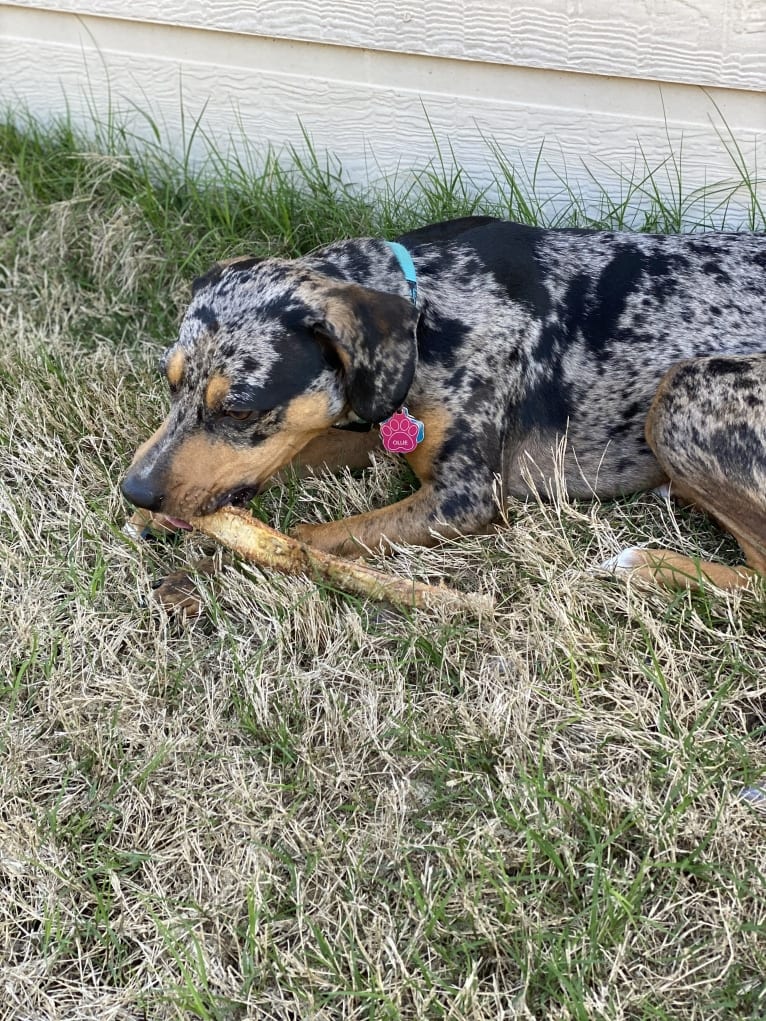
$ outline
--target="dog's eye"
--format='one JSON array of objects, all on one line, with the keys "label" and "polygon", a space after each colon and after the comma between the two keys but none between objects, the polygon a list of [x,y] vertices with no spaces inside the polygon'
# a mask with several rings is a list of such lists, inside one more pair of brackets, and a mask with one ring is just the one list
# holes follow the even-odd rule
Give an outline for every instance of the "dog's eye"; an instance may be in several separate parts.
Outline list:
[{"label": "dog's eye", "polygon": [[248,421],[254,418],[257,413],[255,411],[243,409],[224,409],[221,413],[223,417],[235,420],[235,421],[244,422]]}]

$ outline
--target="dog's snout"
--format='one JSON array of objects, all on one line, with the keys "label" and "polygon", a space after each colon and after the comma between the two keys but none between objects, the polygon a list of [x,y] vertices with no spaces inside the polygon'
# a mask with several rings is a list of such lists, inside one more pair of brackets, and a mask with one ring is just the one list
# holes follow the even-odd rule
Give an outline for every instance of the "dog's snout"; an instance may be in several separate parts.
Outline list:
[{"label": "dog's snout", "polygon": [[122,492],[129,502],[138,507],[154,512],[160,511],[163,503],[163,493],[149,480],[139,477],[136,472],[129,471],[123,480],[121,487]]}]

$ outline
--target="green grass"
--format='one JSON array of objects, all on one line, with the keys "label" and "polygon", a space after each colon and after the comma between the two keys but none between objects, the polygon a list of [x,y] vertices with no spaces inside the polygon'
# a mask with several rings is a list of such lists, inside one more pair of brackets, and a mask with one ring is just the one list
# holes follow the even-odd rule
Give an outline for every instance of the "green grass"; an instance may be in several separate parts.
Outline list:
[{"label": "green grass", "polygon": [[[664,229],[721,222],[735,187],[752,197],[743,226],[764,227],[755,178],[733,155],[733,185],[685,194],[681,155],[658,168],[643,166],[590,213],[564,180],[569,205],[555,211],[535,196],[535,178],[495,151],[498,190],[482,195],[443,151],[408,183],[360,187],[299,139],[293,153],[263,154],[259,167],[215,156],[201,170],[155,146],[139,149],[113,125],[85,139],[69,126],[7,120],[0,127],[0,423],[4,453],[0,481],[0,593],[0,951],[4,1018],[412,1019],[756,1019],[766,1012],[764,816],[736,796],[766,772],[763,718],[766,608],[759,592],[667,596],[604,576],[596,565],[626,544],[654,543],[736,563],[737,547],[703,516],[646,495],[607,505],[512,503],[499,534],[395,555],[389,569],[495,593],[502,610],[480,624],[435,611],[406,616],[292,580],[229,567],[219,580],[203,579],[211,612],[193,627],[166,617],[150,601],[150,578],[192,561],[202,548],[196,537],[163,547],[131,544],[120,532],[126,511],[116,485],[134,449],[162,417],[166,398],[154,366],[177,326],[191,278],[216,258],[246,252],[295,255],[339,236],[394,232],[443,216],[490,210],[524,220]],[[281,525],[385,501],[409,482],[382,460],[370,474],[286,485],[263,498],[258,511]]]}]

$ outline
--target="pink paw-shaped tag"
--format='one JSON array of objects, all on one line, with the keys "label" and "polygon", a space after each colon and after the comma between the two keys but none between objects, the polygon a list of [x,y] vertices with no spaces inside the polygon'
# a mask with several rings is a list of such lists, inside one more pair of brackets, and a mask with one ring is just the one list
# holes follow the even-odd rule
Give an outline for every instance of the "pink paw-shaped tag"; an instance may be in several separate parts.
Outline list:
[{"label": "pink paw-shaped tag", "polygon": [[424,424],[410,415],[406,407],[402,407],[399,411],[380,424],[380,431],[384,448],[389,452],[404,454],[414,451],[424,437]]}]

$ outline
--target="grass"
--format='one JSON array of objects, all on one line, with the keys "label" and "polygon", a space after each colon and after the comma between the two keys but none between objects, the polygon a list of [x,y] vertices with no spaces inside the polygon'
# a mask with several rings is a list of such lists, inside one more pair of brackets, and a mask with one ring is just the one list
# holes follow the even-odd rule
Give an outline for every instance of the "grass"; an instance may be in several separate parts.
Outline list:
[{"label": "grass", "polygon": [[[244,252],[295,254],[338,236],[398,230],[439,216],[489,209],[532,221],[547,218],[529,179],[501,161],[495,198],[478,195],[445,153],[406,187],[359,191],[309,150],[265,158],[260,170],[219,160],[198,172],[156,148],[135,151],[116,133],[87,141],[67,126],[8,120],[0,127],[0,367],[2,615],[0,626],[0,1016],[15,1019],[439,1019],[756,1019],[766,1014],[765,816],[737,795],[765,772],[766,608],[758,592],[667,596],[604,576],[596,566],[626,544],[653,542],[736,563],[737,548],[703,516],[647,495],[607,505],[513,503],[500,534],[395,555],[395,570],[495,592],[502,612],[480,625],[430,612],[405,616],[313,588],[309,583],[227,568],[221,581],[202,580],[212,605],[208,618],[187,628],[151,606],[150,579],[197,556],[198,540],[161,548],[131,544],[119,531],[126,511],[115,485],[135,447],[161,417],[166,398],[155,370],[158,354],[173,335],[192,277],[216,257]],[[366,479],[348,476],[276,491],[260,510],[283,524],[388,499],[402,481],[383,459]],[[573,191],[565,222],[625,222],[631,193],[647,201],[636,227],[673,226],[693,208],[688,194],[663,187],[662,172],[641,167],[621,192],[588,217]],[[722,190],[695,198],[723,217]],[[764,226],[754,197],[750,225]]]}]

